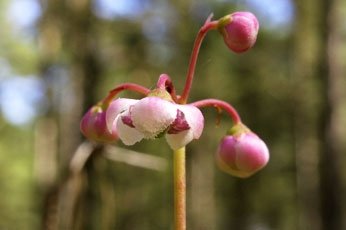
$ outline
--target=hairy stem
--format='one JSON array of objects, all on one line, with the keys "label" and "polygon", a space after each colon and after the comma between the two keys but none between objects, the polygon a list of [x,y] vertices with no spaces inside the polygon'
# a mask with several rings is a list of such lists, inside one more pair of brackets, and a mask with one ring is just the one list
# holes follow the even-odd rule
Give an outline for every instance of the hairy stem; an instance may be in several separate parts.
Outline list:
[{"label": "hairy stem", "polygon": [[186,228],[186,181],[185,158],[185,147],[183,147],[179,149],[174,151],[174,218],[175,230],[185,230]]}]

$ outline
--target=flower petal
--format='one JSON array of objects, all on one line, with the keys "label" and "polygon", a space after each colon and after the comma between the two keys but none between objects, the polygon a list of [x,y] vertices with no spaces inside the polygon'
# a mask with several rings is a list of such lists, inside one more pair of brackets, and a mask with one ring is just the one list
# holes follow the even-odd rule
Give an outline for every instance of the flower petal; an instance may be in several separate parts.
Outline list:
[{"label": "flower petal", "polygon": [[[194,139],[198,139],[201,135],[204,127],[204,118],[202,114],[198,108],[190,105],[177,105],[178,109],[178,111],[182,112],[184,116],[180,116],[185,119],[185,122],[184,121],[180,121],[179,123],[184,124],[186,122],[190,128],[186,130],[183,130],[179,132],[167,132],[166,136],[165,136],[168,143],[170,147],[174,150],[178,149],[186,145]],[[172,130],[177,131],[177,127]]]},{"label": "flower petal", "polygon": [[106,112],[106,119],[107,127],[109,131],[112,131],[113,126],[115,118],[117,117],[119,113],[123,112],[123,111],[128,109],[131,105],[135,104],[139,100],[123,98],[119,98],[113,101],[112,101],[108,108]]},{"label": "flower petal", "polygon": [[177,105],[179,110],[180,110],[184,113],[185,117],[185,118],[191,129],[193,133],[193,138],[195,139],[199,139],[203,131],[204,125],[204,118],[202,113],[197,107],[190,105]]},{"label": "flower petal", "polygon": [[130,108],[130,112],[133,123],[137,130],[143,133],[146,138],[155,138],[159,134],[168,128],[171,123],[175,120],[177,114],[177,110],[176,105],[170,102],[157,97],[147,97],[142,99],[135,104]]},{"label": "flower petal", "polygon": [[234,147],[238,153],[236,159],[237,166],[240,170],[247,171],[256,171],[262,168],[266,165],[269,160],[269,151],[265,143],[256,135],[252,133],[248,133],[239,138],[244,139],[238,142],[240,143]]},{"label": "flower petal", "polygon": [[168,134],[168,132],[165,136],[166,140],[170,147],[174,150],[176,150],[187,145],[187,144],[193,140],[193,133],[191,129],[189,129],[176,134]]},{"label": "flower petal", "polygon": [[126,117],[129,116],[129,111],[127,110],[118,115],[115,120],[113,124],[117,126],[116,127],[118,134],[119,137],[125,145],[132,145],[139,141],[143,139],[144,135],[136,129],[132,127],[131,127],[127,124],[124,123],[122,117]]}]

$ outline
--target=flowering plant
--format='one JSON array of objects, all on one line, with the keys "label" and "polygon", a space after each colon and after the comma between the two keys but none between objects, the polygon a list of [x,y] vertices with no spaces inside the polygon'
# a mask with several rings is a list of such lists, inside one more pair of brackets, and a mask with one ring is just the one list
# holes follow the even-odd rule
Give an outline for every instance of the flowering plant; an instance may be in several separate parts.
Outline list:
[{"label": "flowering plant", "polygon": [[[90,140],[106,143],[114,143],[120,139],[125,145],[132,145],[144,139],[154,139],[164,136],[174,153],[175,224],[177,229],[186,229],[185,190],[185,146],[193,140],[201,136],[204,126],[204,118],[200,108],[210,106],[226,111],[233,121],[233,125],[222,139],[216,154],[217,163],[222,170],[234,176],[244,178],[252,175],[266,165],[269,159],[269,152],[265,143],[255,134],[243,124],[238,113],[229,103],[216,99],[206,99],[194,102],[188,103],[189,95],[192,85],[197,58],[201,44],[208,31],[217,29],[221,34],[227,46],[233,51],[237,53],[245,52],[255,44],[259,27],[259,23],[254,15],[248,12],[236,12],[217,20],[212,21],[212,15],[208,17],[206,21],[199,31],[194,44],[187,74],[185,86],[181,95],[176,94],[172,79],[166,74],[161,74],[154,90],[150,90],[143,86],[132,83],[124,83],[111,90],[107,96],[87,112],[82,119],[80,127],[83,134]],[[143,94],[143,98],[139,100],[124,98],[118,98],[118,94],[125,90],[130,90]]]}]

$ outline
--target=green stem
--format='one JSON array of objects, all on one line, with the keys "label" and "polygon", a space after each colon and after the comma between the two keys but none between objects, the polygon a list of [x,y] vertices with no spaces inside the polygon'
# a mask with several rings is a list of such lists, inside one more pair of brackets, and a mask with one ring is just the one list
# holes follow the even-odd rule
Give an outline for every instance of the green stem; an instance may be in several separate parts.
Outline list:
[{"label": "green stem", "polygon": [[185,147],[183,147],[179,149],[174,151],[174,218],[175,230],[185,230],[186,228],[186,181],[185,158]]}]

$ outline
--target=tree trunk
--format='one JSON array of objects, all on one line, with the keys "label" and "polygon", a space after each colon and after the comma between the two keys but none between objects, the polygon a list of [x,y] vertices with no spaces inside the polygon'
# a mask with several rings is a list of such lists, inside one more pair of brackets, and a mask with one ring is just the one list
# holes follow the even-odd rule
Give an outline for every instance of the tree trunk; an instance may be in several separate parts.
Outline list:
[{"label": "tree trunk", "polygon": [[[91,101],[95,102],[96,83],[101,71],[100,64],[97,59],[96,48],[97,43],[95,38],[92,34],[93,17],[91,11],[91,1],[65,1],[47,0],[41,2],[44,10],[40,23],[39,41],[41,56],[41,73],[47,84],[48,91],[47,96],[50,101],[50,108],[46,116],[50,123],[41,123],[41,130],[51,130],[42,128],[42,124],[56,125],[57,137],[54,144],[43,139],[51,139],[51,135],[39,135],[42,140],[36,141],[42,143],[49,143],[51,149],[42,150],[43,146],[38,146],[39,152],[53,152],[57,155],[49,157],[57,161],[56,174],[60,176],[49,183],[42,191],[44,195],[42,229],[59,229],[62,225],[64,229],[73,229],[77,220],[72,217],[76,210],[76,202],[71,203],[71,199],[78,202],[83,186],[83,177],[70,177],[69,165],[71,159],[81,142],[81,136],[79,128],[80,119],[87,108],[91,106]],[[38,170],[43,177],[47,175]],[[42,168],[42,163],[37,165]],[[67,56],[67,59],[60,59]]]},{"label": "tree trunk", "polygon": [[344,229],[343,224],[342,209],[343,199],[340,160],[341,156],[339,147],[340,145],[338,133],[338,125],[339,123],[337,113],[340,107],[340,82],[342,75],[342,68],[341,59],[338,58],[341,45],[340,35],[341,21],[339,12],[341,1],[336,0],[322,1],[320,10],[322,13],[320,30],[321,38],[321,47],[319,77],[320,80],[322,109],[320,112],[320,154],[321,208],[322,229],[335,230]]},{"label": "tree trunk", "polygon": [[296,15],[293,38],[293,50],[292,70],[291,74],[292,76],[293,108],[293,128],[296,171],[297,195],[298,225],[299,229],[312,229],[317,230],[321,228],[319,213],[320,208],[318,200],[319,198],[318,190],[319,186],[318,167],[318,162],[319,158],[318,154],[317,131],[317,116],[315,112],[317,109],[316,102],[318,95],[315,78],[318,66],[317,59],[319,49],[318,44],[318,32],[317,25],[319,16],[318,5],[314,0],[300,1],[296,0]]}]

